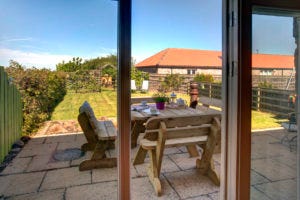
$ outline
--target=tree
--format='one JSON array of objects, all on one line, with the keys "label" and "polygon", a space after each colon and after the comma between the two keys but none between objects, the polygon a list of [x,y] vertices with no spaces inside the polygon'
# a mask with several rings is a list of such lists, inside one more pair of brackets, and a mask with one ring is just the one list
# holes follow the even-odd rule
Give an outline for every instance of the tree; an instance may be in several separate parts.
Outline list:
[{"label": "tree", "polygon": [[212,75],[210,74],[206,74],[202,73],[200,74],[196,74],[195,78],[194,76],[194,81],[199,82],[206,82],[210,83],[214,82],[214,79]]},{"label": "tree", "polygon": [[162,90],[167,92],[168,91],[172,91],[176,90],[175,91],[179,90],[179,87],[182,85],[184,78],[183,76],[180,76],[180,74],[171,74],[167,75],[164,79],[164,80],[161,84],[161,88]]},{"label": "tree", "polygon": [[138,88],[142,86],[143,79],[144,80],[149,80],[149,73],[143,72],[139,70],[135,67],[132,67],[131,70],[131,80],[135,80],[136,84],[136,85]]},{"label": "tree", "polygon": [[57,71],[72,72],[79,70],[81,70],[83,62],[82,64],[82,58],[77,57],[73,57],[72,60],[67,63],[66,64],[63,60],[62,63],[58,63],[56,66]]}]

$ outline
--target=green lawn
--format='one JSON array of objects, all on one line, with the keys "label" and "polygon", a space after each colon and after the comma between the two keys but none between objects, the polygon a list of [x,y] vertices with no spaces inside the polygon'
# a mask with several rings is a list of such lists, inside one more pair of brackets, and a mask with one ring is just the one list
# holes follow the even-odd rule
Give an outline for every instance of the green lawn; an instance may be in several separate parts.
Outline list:
[{"label": "green lawn", "polygon": [[[108,89],[103,89],[101,93],[72,93],[68,92],[65,96],[63,101],[56,107],[52,115],[51,120],[60,120],[77,119],[78,114],[78,110],[81,104],[86,100],[90,103],[97,117],[105,116],[106,117],[116,117],[117,113],[117,105],[116,101],[117,95],[116,91]],[[272,114],[255,111],[252,111],[252,130],[259,129],[270,128],[277,127],[281,127],[280,123],[287,120],[278,119]],[[141,93],[137,92],[132,94],[132,96],[152,96],[152,93]],[[189,95],[184,94],[180,94],[176,97],[180,98],[184,98],[188,103],[189,99]]]}]

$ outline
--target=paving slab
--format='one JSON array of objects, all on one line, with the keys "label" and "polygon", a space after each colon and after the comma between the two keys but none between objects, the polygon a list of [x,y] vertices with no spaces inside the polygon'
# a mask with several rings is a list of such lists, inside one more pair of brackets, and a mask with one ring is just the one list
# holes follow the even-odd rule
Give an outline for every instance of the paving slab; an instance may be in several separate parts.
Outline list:
[{"label": "paving slab", "polygon": [[220,198],[220,193],[218,192],[213,192],[215,193],[210,193],[208,196],[213,200],[219,200]]},{"label": "paving slab", "polygon": [[159,197],[156,195],[153,187],[148,177],[143,177],[139,178],[136,178],[131,180],[131,198],[132,200],[149,199],[154,200],[158,199],[163,200],[168,200],[170,199],[175,200],[180,199],[179,197],[174,190],[169,184],[164,177],[161,177],[162,189],[162,195]]},{"label": "paving slab", "polygon": [[[161,170],[161,173],[172,172],[180,171],[179,167],[169,158],[169,157],[165,156],[163,158]],[[143,164],[135,165],[136,171],[137,169],[138,176],[147,176],[147,170],[149,166],[150,162],[150,159],[148,158],[146,158],[144,163]]]},{"label": "paving slab", "polygon": [[273,159],[259,159],[257,160],[252,160],[251,165],[251,169],[262,175],[268,179],[272,181],[282,180],[285,179],[296,178],[297,174],[296,175],[296,170],[291,168],[285,164],[279,162]]},{"label": "paving slab", "polygon": [[12,162],[1,172],[1,175],[8,174],[20,173],[25,172],[25,171],[32,159],[32,157],[27,157],[25,158],[14,158]]},{"label": "paving slab", "polygon": [[42,192],[39,192],[22,195],[11,197],[7,199],[9,200],[62,200],[64,199],[64,195],[65,189],[59,189],[55,190],[50,190]]},{"label": "paving slab", "polygon": [[208,195],[202,195],[200,196],[195,197],[184,199],[187,200],[212,200],[212,198]]},{"label": "paving slab", "polygon": [[180,196],[183,199],[199,196],[219,191],[219,187],[213,184],[213,182],[206,176],[201,175],[196,169],[184,171],[177,172],[165,173],[164,175],[167,179],[168,181],[175,190]]},{"label": "paving slab", "polygon": [[201,158],[201,156],[197,157],[189,157],[191,156],[187,153],[183,153],[181,154],[175,154],[169,155],[169,158],[182,170],[192,169],[196,168],[196,162],[197,158]]},{"label": "paving slab", "polygon": [[87,141],[84,134],[83,133],[80,133],[76,134],[76,136],[75,141],[80,144],[82,145],[83,144],[87,142]]},{"label": "paving slab", "polygon": [[264,183],[270,182],[270,180],[258,173],[253,170],[251,170],[251,185],[254,185]]},{"label": "paving slab", "polygon": [[255,186],[256,189],[263,193],[271,199],[274,200],[296,200],[297,198],[297,185],[296,181],[291,179],[292,180],[286,180],[269,183],[258,185]]},{"label": "paving slab", "polygon": [[38,172],[34,173],[30,173],[18,174],[4,176],[0,176],[0,180],[1,186],[0,192],[5,196],[9,196],[23,194],[37,192],[39,188],[43,178],[45,174],[45,172]]},{"label": "paving slab", "polygon": [[48,136],[45,141],[46,145],[48,143],[74,143],[76,138],[76,135],[78,134],[66,134],[62,135],[58,135]]},{"label": "paving slab", "polygon": [[92,153],[94,152],[88,151],[86,152],[85,152],[84,156],[80,157],[80,158],[72,160],[71,163],[72,168],[74,166],[79,166],[82,161],[90,159],[92,157]]},{"label": "paving slab", "polygon": [[28,145],[35,144],[43,144],[45,141],[47,137],[32,137],[28,142],[27,146]]},{"label": "paving slab", "polygon": [[260,143],[262,144],[253,143],[251,149],[251,159],[255,159],[270,158],[274,158],[289,154],[290,152],[289,148],[279,143],[271,143],[273,144],[267,143],[268,144]]},{"label": "paving slab", "polygon": [[115,166],[114,168],[109,168],[93,169],[92,172],[92,183],[104,182],[113,181],[117,181],[118,179],[118,174],[117,176],[118,170]]},{"label": "paving slab", "polygon": [[81,145],[83,145],[78,142],[74,141],[75,142],[66,142],[68,143],[64,142],[58,142],[58,145],[56,150],[62,150],[74,148],[81,149]]},{"label": "paving slab", "polygon": [[27,157],[39,155],[52,155],[55,150],[57,146],[57,143],[50,143],[46,144],[35,144],[25,145],[21,152],[19,153],[17,157]]},{"label": "paving slab", "polygon": [[48,155],[38,155],[33,157],[32,160],[28,166],[26,170],[26,172],[41,171],[45,170],[63,168],[70,167],[70,161],[57,161],[53,160],[52,155],[52,154]]},{"label": "paving slab", "polygon": [[48,171],[43,182],[41,187],[41,191],[46,190],[62,188],[79,185],[92,183],[91,182],[91,172],[89,171],[84,171],[80,172],[78,168],[79,167],[73,167],[71,168],[59,169],[51,171]]},{"label": "paving slab", "polygon": [[81,200],[98,200],[96,199],[103,200],[117,200],[118,194],[118,186],[117,181],[114,181],[110,182],[105,182],[101,183],[84,185],[72,187],[67,188],[66,193],[65,200],[74,200],[76,199]]},{"label": "paving slab", "polygon": [[258,190],[254,187],[252,185],[250,193],[250,199],[253,200],[272,200],[262,192]]}]

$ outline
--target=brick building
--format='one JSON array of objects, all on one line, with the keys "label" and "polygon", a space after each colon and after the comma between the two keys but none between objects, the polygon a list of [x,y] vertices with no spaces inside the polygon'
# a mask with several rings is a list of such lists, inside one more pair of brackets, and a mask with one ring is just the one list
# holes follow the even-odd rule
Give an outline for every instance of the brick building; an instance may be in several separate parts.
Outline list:
[{"label": "brick building", "polygon": [[[151,73],[162,74],[169,74],[173,73],[186,74],[194,74],[201,73],[215,75],[222,75],[222,55],[221,51],[200,50],[194,49],[168,48],[142,61],[136,65],[137,68],[143,71]],[[262,75],[285,76],[289,76],[293,73],[294,67],[294,55],[257,54],[253,54],[252,59],[253,70],[252,73],[254,75]]]}]

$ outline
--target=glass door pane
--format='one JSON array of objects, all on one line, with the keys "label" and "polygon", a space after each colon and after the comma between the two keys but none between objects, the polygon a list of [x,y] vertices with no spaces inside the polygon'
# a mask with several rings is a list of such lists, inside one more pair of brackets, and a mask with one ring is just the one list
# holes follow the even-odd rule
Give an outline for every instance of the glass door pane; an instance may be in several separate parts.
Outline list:
[{"label": "glass door pane", "polygon": [[[117,23],[118,1],[37,1],[33,0],[23,1],[15,0],[9,1],[3,0],[0,6],[0,66],[2,75],[2,65],[10,77],[10,86],[15,83],[21,94],[23,106],[23,131],[17,135],[30,135],[31,139],[21,148],[24,144],[20,141],[12,147],[18,147],[18,154],[15,148],[6,158],[5,162],[0,164],[0,199],[18,198],[23,199],[117,199],[118,191],[117,155],[114,140],[116,135],[117,121],[117,92],[116,88],[117,62]],[[11,111],[7,115],[6,121],[1,121],[0,153],[2,157],[2,142],[15,133]],[[0,102],[0,117],[3,112],[3,102]],[[2,126],[8,127],[13,130],[3,132]],[[7,98],[6,102],[14,105],[14,101]],[[14,141],[11,141],[4,146],[11,147]]]},{"label": "glass door pane", "polygon": [[298,104],[299,78],[297,78],[299,54],[297,50],[299,47],[299,18],[290,16],[282,16],[254,14],[252,16],[253,25],[252,34],[252,141],[251,164],[251,199],[278,199],[293,200],[297,199],[297,161],[299,157],[297,153],[298,130],[299,125],[297,119],[299,111]]},{"label": "glass door pane", "polygon": [[[196,167],[196,160],[202,157],[205,144],[193,150],[187,148],[185,144],[170,145],[164,149],[159,180],[157,179],[151,183],[151,173],[149,169],[151,163],[150,150],[145,159],[136,161],[138,154],[140,156],[141,142],[144,137],[149,138],[151,131],[145,132],[145,121],[153,119],[151,112],[156,106],[152,96],[158,94],[169,98],[164,110],[159,110],[159,114],[154,113],[155,117],[168,117],[172,118],[201,113],[208,113],[215,110],[221,115],[222,99],[221,91],[222,81],[222,18],[221,13],[222,1],[218,0],[206,1],[205,2],[196,0],[184,1],[132,0],[132,55],[131,94],[132,110],[131,114],[132,126],[131,144],[132,144],[131,193],[132,199],[157,199],[154,185],[162,187],[161,194],[163,199],[219,199],[220,186],[204,175]],[[217,143],[213,157],[214,166],[218,175],[220,174],[221,162],[221,133],[217,138]],[[199,101],[196,109],[190,108],[191,92],[191,84]],[[175,134],[178,127],[183,125],[179,124],[172,125]],[[179,138],[177,142],[182,142],[185,138]],[[157,130],[154,134],[158,135]]]}]

